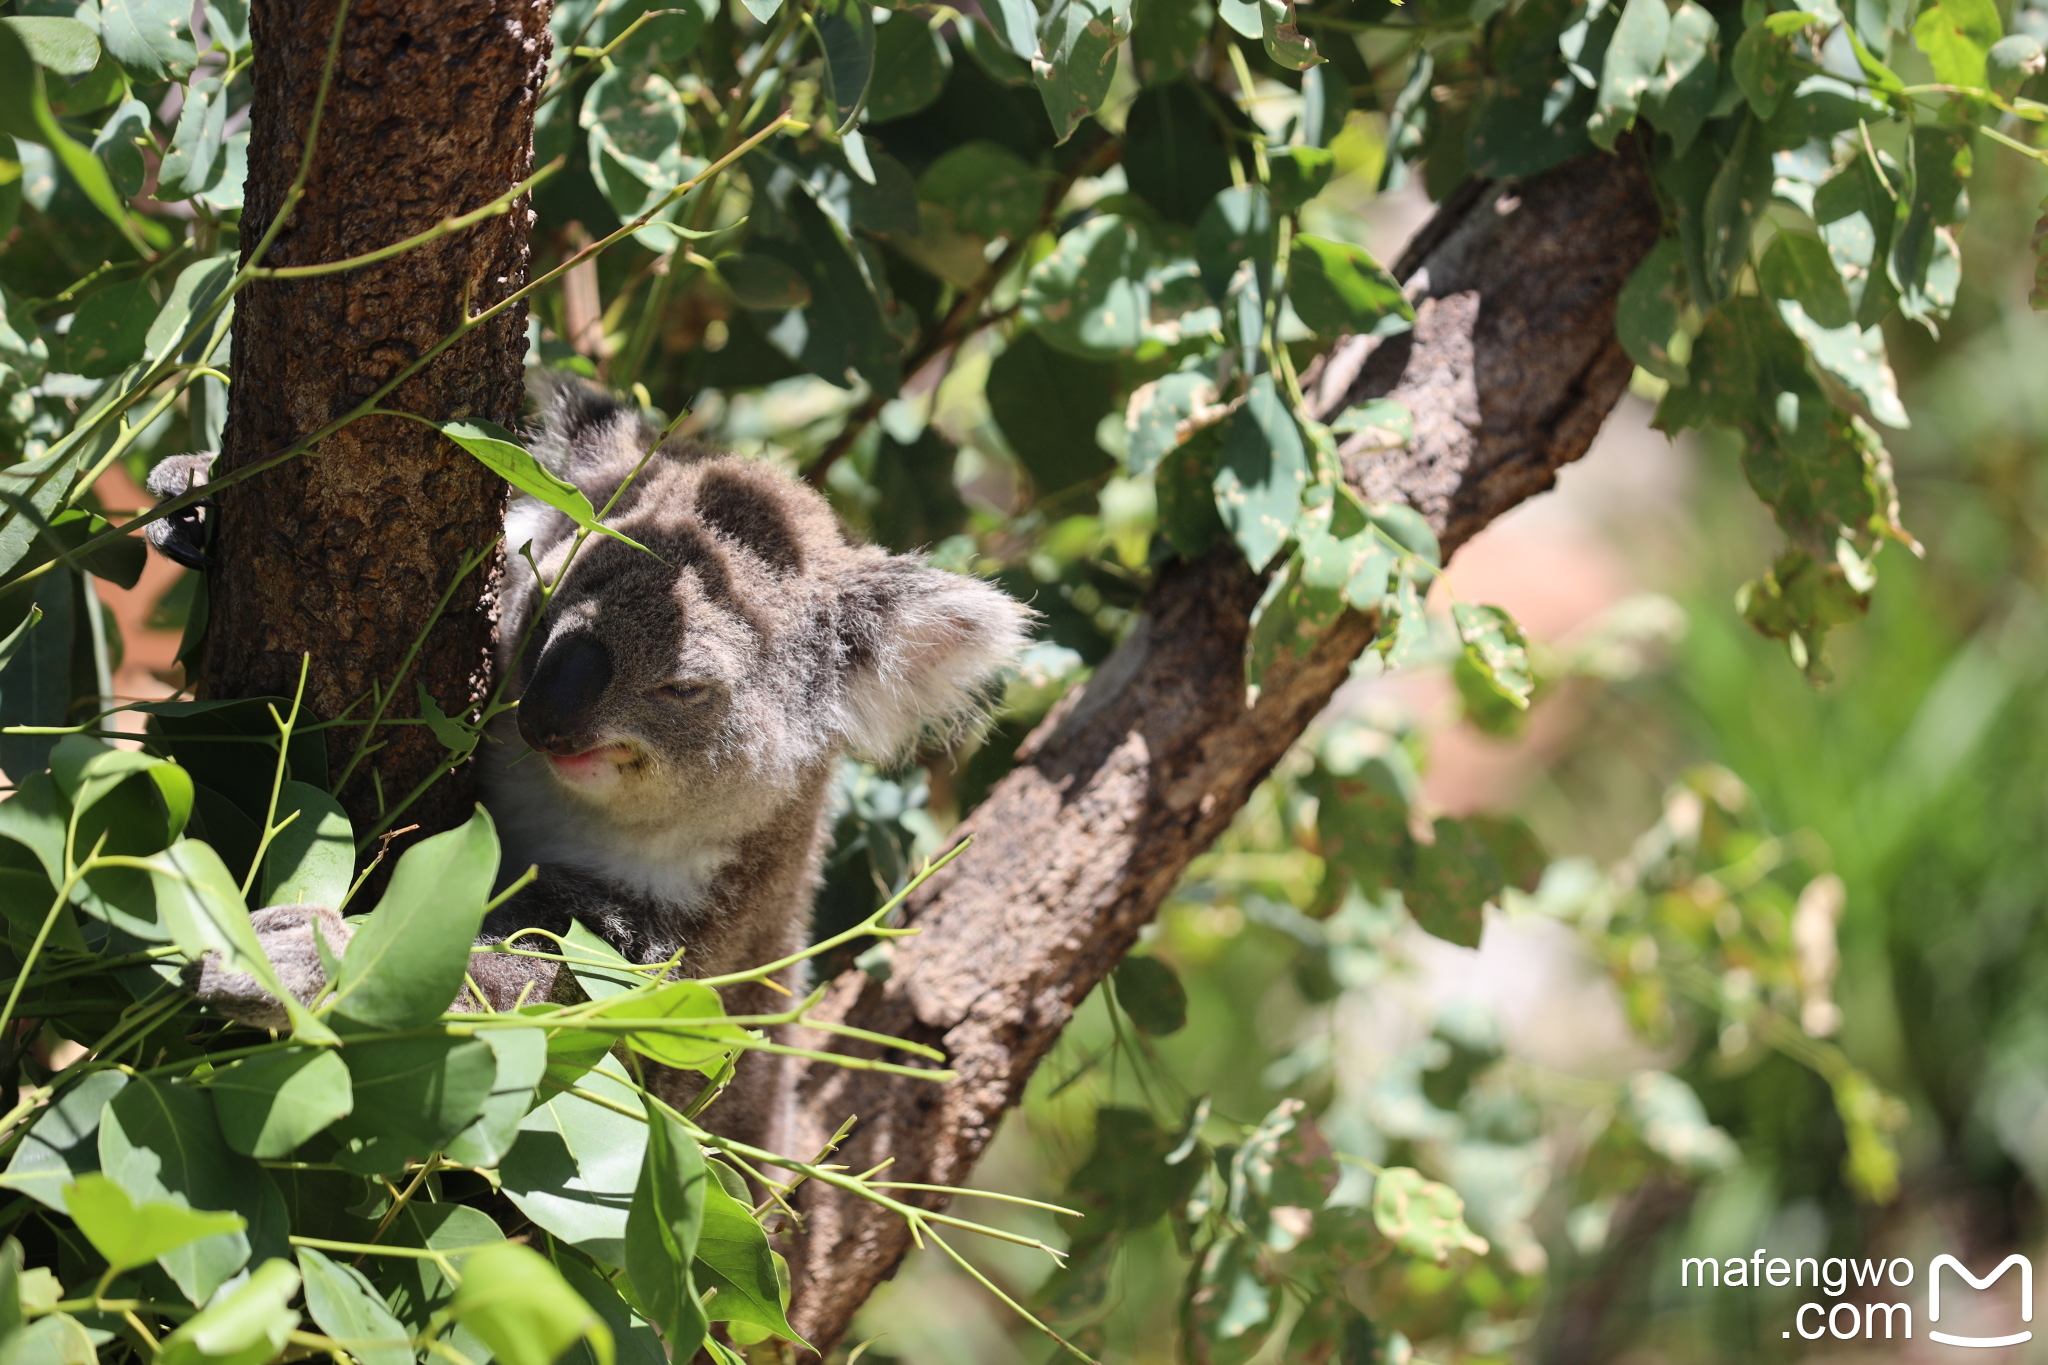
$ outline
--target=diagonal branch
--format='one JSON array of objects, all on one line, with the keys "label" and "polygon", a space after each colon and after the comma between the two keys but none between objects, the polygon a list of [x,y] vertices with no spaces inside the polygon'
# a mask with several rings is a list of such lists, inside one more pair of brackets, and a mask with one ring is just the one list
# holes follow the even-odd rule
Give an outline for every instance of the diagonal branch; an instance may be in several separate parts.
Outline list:
[{"label": "diagonal branch", "polygon": [[[1248,616],[1262,585],[1233,550],[1163,571],[1131,636],[1024,744],[1017,767],[962,826],[978,844],[920,889],[906,909],[922,934],[899,942],[886,984],[853,970],[835,980],[817,1016],[938,1047],[960,1078],[944,1088],[814,1064],[801,1076],[788,1150],[815,1149],[848,1114],[860,1116],[843,1158],[859,1170],[889,1159],[895,1180],[949,1186],[962,1182],[1076,1007],[1130,947],[1195,856],[1208,846],[1327,701],[1374,632],[1370,618],[1350,612],[1288,673],[1270,672],[1256,703],[1247,706],[1242,663]],[[1345,476],[1368,497],[1409,502],[1431,519],[1448,554],[1513,505],[1551,486],[1558,468],[1582,456],[1625,386],[1632,366],[1614,338],[1615,297],[1660,234],[1660,212],[1638,150],[1625,144],[1620,155],[1584,158],[1522,182],[1472,183],[1444,204],[1397,267],[1419,311],[1414,332],[1391,340],[1347,339],[1309,369],[1303,385],[1324,414],[1371,396],[1393,395],[1415,413],[1415,440],[1399,452],[1345,450]],[[807,1229],[792,1251],[796,1326],[827,1350],[910,1246],[901,1221],[814,1184],[803,1190]],[[805,1044],[858,1052],[866,1045],[818,1036]]]}]

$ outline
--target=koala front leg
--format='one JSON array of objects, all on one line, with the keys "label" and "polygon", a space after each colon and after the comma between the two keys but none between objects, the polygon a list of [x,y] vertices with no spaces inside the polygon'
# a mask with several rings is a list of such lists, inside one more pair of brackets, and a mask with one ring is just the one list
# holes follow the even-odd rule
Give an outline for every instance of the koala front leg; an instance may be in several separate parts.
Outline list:
[{"label": "koala front leg", "polygon": [[[339,958],[346,950],[354,932],[332,908],[307,905],[268,906],[250,916],[260,944],[285,988],[303,1005],[310,1005],[327,986],[327,976],[313,935],[318,931],[332,957]],[[199,1000],[229,1018],[260,1028],[283,1030],[291,1026],[285,1006],[250,975],[226,971],[218,954],[209,953],[198,963],[184,968],[183,983]]]}]

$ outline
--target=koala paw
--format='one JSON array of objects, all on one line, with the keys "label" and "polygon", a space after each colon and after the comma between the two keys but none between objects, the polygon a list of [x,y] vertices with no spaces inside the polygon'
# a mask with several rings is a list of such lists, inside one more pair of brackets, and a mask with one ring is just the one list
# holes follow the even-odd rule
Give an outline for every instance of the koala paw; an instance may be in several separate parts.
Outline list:
[{"label": "koala paw", "polygon": [[[260,909],[250,917],[258,939],[284,987],[302,1004],[311,1004],[328,982],[313,936],[317,928],[331,955],[338,958],[345,952],[354,932],[333,909],[307,905],[288,905]],[[225,970],[218,954],[208,954],[198,965],[186,967],[184,984],[200,1001],[224,1016],[256,1027],[279,1030],[289,1028],[289,1017],[282,1003],[249,975]]]},{"label": "koala paw", "polygon": [[[175,562],[192,569],[208,569],[213,563],[205,551],[208,515],[213,505],[211,499],[204,499],[145,526],[146,538],[159,552]],[[159,502],[182,495],[209,482],[210,468],[216,457],[214,451],[168,457],[153,467],[144,484]]]}]

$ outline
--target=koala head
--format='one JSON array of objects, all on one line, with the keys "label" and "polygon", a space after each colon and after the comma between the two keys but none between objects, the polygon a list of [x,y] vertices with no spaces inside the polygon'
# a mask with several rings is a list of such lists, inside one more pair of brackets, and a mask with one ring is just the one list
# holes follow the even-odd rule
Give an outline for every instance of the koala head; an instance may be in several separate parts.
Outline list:
[{"label": "koala head", "polygon": [[[743,835],[817,780],[842,750],[882,762],[908,755],[921,738],[972,723],[985,706],[991,686],[1025,644],[1031,612],[989,584],[850,541],[819,494],[763,464],[687,446],[660,451],[627,486],[606,522],[647,549],[590,536],[569,563],[574,537],[565,518],[527,504],[508,518],[509,549],[529,544],[543,582],[560,580],[512,669],[519,735],[532,753],[518,761],[575,807],[616,828],[678,828],[713,842]],[[602,507],[655,440],[636,415],[603,396],[580,390],[555,397],[550,412],[551,463]],[[539,598],[530,571],[520,564],[502,630],[509,654]]]}]

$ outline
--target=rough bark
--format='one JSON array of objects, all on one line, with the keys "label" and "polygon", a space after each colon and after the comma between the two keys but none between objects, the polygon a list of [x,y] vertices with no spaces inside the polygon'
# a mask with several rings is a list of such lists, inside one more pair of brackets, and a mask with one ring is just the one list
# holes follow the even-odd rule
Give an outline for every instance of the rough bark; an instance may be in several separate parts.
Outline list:
[{"label": "rough bark", "polygon": [[[382,416],[357,422],[302,456],[222,493],[203,691],[213,697],[292,693],[308,653],[307,712],[332,719],[378,684],[396,689],[388,715],[417,717],[415,679],[451,714],[464,710],[487,688],[496,573],[489,563],[462,582],[406,678],[396,674],[461,562],[500,534],[505,486],[499,478],[426,426]],[[548,58],[550,0],[359,0],[350,6],[305,195],[261,264],[279,266],[331,262],[386,246],[488,202],[531,174],[533,112]],[[253,282],[238,299],[233,340],[234,382],[220,468],[233,471],[274,453],[351,409],[455,328],[465,314],[500,300],[526,283],[531,214],[523,200],[509,213],[387,261],[338,275]],[[257,0],[252,13],[255,61],[244,252],[276,214],[298,169],[335,12],[334,1]],[[479,328],[384,400],[384,406],[439,420],[474,417],[511,425],[523,411],[524,306]],[[443,753],[424,726],[382,730],[384,744],[340,795],[360,831],[378,824],[381,800],[396,802],[433,771]],[[466,766],[405,815],[430,832],[466,816],[471,800]],[[329,737],[338,772],[360,732],[338,727]]]},{"label": "rough bark", "polygon": [[[1332,694],[1374,632],[1370,618],[1349,613],[1285,676],[1270,672],[1256,703],[1247,706],[1241,653],[1260,583],[1232,550],[1163,573],[1131,638],[1026,742],[1017,767],[961,827],[977,845],[925,886],[906,909],[922,934],[898,942],[886,984],[853,970],[833,982],[823,1016],[941,1048],[960,1079],[944,1087],[814,1064],[802,1078],[794,1151],[814,1150],[847,1114],[860,1120],[841,1160],[857,1171],[893,1158],[892,1180],[959,1185],[1076,1007],[1125,953],[1195,855],[1209,845]],[[1347,340],[1304,376],[1324,414],[1373,396],[1393,395],[1415,413],[1415,440],[1400,452],[1346,452],[1345,476],[1369,497],[1407,501],[1431,519],[1448,554],[1509,507],[1550,486],[1559,467],[1583,455],[1632,371],[1613,334],[1616,294],[1659,235],[1660,211],[1638,154],[1625,145],[1620,155],[1582,159],[1525,182],[1473,184],[1445,204],[1396,267],[1419,311],[1414,332],[1394,341]],[[806,1227],[792,1249],[796,1326],[821,1350],[838,1341],[860,1305],[909,1248],[902,1222],[814,1183],[802,1190]]]}]

